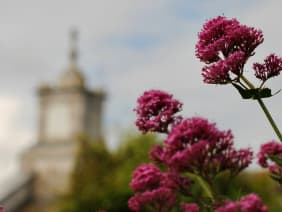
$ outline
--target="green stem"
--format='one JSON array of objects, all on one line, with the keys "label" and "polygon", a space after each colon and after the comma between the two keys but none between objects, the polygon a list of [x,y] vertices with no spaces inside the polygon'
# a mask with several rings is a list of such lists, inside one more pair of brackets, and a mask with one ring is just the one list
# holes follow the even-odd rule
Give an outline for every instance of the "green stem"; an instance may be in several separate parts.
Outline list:
[{"label": "green stem", "polygon": [[207,183],[205,183],[201,176],[195,175],[195,176],[198,181],[200,185],[203,189],[209,198],[214,202],[215,202],[215,199],[212,193],[210,188],[208,187]]},{"label": "green stem", "polygon": [[255,89],[255,86],[246,78],[242,75],[241,74],[241,79],[245,82],[250,89]]},{"label": "green stem", "polygon": [[[257,100],[264,113],[266,116],[274,131],[278,137],[280,141],[281,143],[282,141],[282,136],[280,131],[276,124],[267,108],[261,98],[258,98]],[[241,79],[247,84],[250,89],[254,89],[255,88],[253,84],[247,79],[242,75],[241,74]]]},{"label": "green stem", "polygon": [[263,99],[258,98],[260,99],[257,99],[261,107],[265,114],[273,129],[278,137],[281,143],[282,141],[282,136],[276,124],[267,108],[262,100]]}]

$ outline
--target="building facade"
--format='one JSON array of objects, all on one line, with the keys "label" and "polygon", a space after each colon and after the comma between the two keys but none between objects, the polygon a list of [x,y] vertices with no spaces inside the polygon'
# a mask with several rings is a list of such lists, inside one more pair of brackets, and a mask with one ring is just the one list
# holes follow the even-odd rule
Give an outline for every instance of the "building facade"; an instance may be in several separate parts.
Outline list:
[{"label": "building facade", "polygon": [[64,192],[68,189],[70,175],[73,168],[77,147],[77,136],[84,133],[94,140],[98,140],[102,138],[102,127],[103,103],[106,95],[100,90],[91,90],[87,88],[86,81],[82,73],[77,64],[78,54],[76,44],[77,38],[77,34],[74,30],[71,34],[71,46],[69,56],[69,64],[62,74],[57,83],[53,86],[41,85],[38,90],[39,108],[38,142],[24,153],[22,159],[22,168],[25,172],[33,175],[33,202],[40,208],[56,199],[56,196]]}]

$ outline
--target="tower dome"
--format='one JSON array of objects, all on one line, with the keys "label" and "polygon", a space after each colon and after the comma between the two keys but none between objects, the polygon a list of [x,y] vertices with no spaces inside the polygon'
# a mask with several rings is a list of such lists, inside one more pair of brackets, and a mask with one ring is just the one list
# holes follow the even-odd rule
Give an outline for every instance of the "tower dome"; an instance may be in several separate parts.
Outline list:
[{"label": "tower dome", "polygon": [[61,88],[84,88],[85,84],[85,80],[83,75],[80,69],[78,68],[77,63],[78,54],[76,46],[77,40],[77,32],[76,30],[72,30],[70,36],[71,46],[69,56],[69,64],[67,68],[62,75],[59,80],[59,82],[58,86]]},{"label": "tower dome", "polygon": [[84,77],[82,73],[79,69],[75,64],[70,64],[67,70],[64,72],[59,81],[59,87],[64,88],[83,88],[84,86]]}]

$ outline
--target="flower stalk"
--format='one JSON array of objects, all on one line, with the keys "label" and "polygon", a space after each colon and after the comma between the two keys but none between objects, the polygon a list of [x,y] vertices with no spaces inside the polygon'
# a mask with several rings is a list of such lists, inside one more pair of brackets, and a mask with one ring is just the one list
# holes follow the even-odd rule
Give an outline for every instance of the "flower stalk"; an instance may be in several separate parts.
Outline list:
[{"label": "flower stalk", "polygon": [[260,99],[257,99],[258,102],[267,118],[273,129],[278,137],[280,141],[281,143],[282,141],[282,136],[280,131],[276,124],[267,108],[262,100],[263,99],[258,98]]},{"label": "flower stalk", "polygon": [[205,183],[201,176],[197,175],[195,175],[195,177],[197,180],[199,184],[202,188],[203,190],[210,199],[211,199],[214,204],[215,200],[215,199],[210,187],[208,186],[206,182]]},{"label": "flower stalk", "polygon": [[[271,113],[269,111],[261,98],[258,98],[257,100],[264,113],[268,120],[270,124],[280,141],[281,143],[282,141],[282,136],[280,131],[271,115]],[[253,84],[245,77],[242,74],[241,78],[248,86],[250,89],[254,89],[255,88]]]},{"label": "flower stalk", "polygon": [[[227,171],[232,179],[250,164],[253,158],[253,153],[250,148],[237,150],[234,146],[234,137],[231,130],[222,131],[217,128],[215,123],[210,122],[206,119],[199,117],[186,118],[176,114],[182,110],[182,103],[175,99],[172,95],[160,90],[149,90],[137,99],[137,106],[134,110],[137,115],[136,125],[141,132],[165,133],[166,137],[163,143],[153,147],[150,152],[150,158],[154,163],[142,164],[134,171],[130,185],[136,194],[128,200],[130,210],[138,212],[148,207],[156,211],[167,212],[181,209],[182,212],[188,212],[213,211],[217,212],[244,211],[268,212],[267,208],[262,202],[259,196],[253,193],[241,197],[237,202],[232,202],[220,193],[215,180],[216,176]],[[262,31],[257,29],[240,24],[236,19],[229,19],[221,15],[204,23],[202,31],[198,34],[199,40],[196,46],[196,56],[206,64],[201,71],[205,83],[214,84],[232,84],[239,92],[243,99],[253,99],[257,100],[278,138],[282,142],[282,135],[262,99],[273,96],[270,89],[263,86],[268,79],[279,75],[282,70],[282,58],[272,54],[267,57],[262,64],[258,63],[253,64],[254,73],[255,77],[262,81],[259,86],[254,86],[243,74],[244,67],[250,56],[254,56],[256,47],[264,41]],[[263,145],[258,155],[258,162],[264,168],[268,168],[272,178],[282,185],[282,143],[271,141]],[[192,187],[194,182],[204,191],[195,199],[197,203],[192,202],[194,195]]]}]

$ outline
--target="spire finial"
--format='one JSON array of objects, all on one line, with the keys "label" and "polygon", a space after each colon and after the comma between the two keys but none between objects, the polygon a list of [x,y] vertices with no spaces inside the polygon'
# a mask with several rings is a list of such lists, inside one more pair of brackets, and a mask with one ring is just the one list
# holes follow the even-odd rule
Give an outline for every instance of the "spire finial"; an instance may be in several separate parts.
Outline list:
[{"label": "spire finial", "polygon": [[70,62],[72,64],[76,64],[78,55],[77,48],[77,46],[78,32],[76,28],[72,28],[74,29],[71,29],[70,34]]}]

